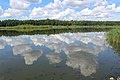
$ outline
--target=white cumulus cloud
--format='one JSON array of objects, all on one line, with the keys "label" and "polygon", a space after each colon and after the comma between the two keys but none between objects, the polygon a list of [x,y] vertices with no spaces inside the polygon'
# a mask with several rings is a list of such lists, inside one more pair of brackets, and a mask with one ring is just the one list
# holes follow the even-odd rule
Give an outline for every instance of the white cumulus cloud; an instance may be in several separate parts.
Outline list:
[{"label": "white cumulus cloud", "polygon": [[10,6],[15,9],[28,9],[30,5],[36,3],[40,3],[42,1],[40,0],[10,0]]},{"label": "white cumulus cloud", "polygon": [[0,17],[1,18],[17,18],[23,16],[26,11],[27,10],[21,10],[9,8],[8,9],[4,11],[4,12]]},{"label": "white cumulus cloud", "polygon": [[91,3],[95,2],[93,1],[95,0],[64,0],[62,3],[66,6],[73,8],[80,8],[85,7]]},{"label": "white cumulus cloud", "polygon": [[118,7],[117,7],[115,11],[120,13],[120,6]]},{"label": "white cumulus cloud", "polygon": [[3,10],[1,6],[0,7],[0,16],[3,12]]},{"label": "white cumulus cloud", "polygon": [[[115,3],[110,3],[110,1],[108,0],[53,0],[53,2],[49,2],[49,3],[43,6],[39,6],[42,4],[42,0],[10,0],[10,7],[8,7],[8,9],[3,10],[0,6],[0,18],[4,19],[8,18],[12,19],[16,18],[14,19],[48,19],[46,18],[52,19],[69,20],[101,20],[99,21],[108,20],[119,20],[120,18],[120,6]],[[36,7],[36,4],[40,4],[38,5]]]}]

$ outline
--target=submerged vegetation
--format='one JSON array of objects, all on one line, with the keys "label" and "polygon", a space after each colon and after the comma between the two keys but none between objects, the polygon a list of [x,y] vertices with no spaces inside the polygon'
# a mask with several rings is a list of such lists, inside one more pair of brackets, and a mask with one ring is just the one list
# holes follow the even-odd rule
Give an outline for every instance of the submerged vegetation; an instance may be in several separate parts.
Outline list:
[{"label": "submerged vegetation", "polygon": [[112,29],[114,30],[110,30],[107,35],[107,40],[108,42],[116,52],[120,54],[120,29]]}]

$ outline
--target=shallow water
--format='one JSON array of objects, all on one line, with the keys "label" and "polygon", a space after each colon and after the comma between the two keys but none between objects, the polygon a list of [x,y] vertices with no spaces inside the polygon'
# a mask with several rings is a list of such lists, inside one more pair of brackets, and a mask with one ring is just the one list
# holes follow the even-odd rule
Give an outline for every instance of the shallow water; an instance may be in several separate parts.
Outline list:
[{"label": "shallow water", "polygon": [[107,42],[106,39],[106,34],[103,32],[92,32],[90,33],[66,33],[50,35],[25,35],[8,37],[6,36],[1,36],[0,39],[0,80],[109,80],[110,76],[116,77],[120,76],[120,58],[118,55]]}]

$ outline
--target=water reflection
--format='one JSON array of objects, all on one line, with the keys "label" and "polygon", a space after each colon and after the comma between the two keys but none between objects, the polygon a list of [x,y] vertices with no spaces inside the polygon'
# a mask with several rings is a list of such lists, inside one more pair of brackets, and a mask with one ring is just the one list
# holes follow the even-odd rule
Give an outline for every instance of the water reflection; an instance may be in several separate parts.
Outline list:
[{"label": "water reflection", "polygon": [[66,64],[67,65],[70,67],[74,68],[72,69],[77,69],[81,71],[81,75],[82,74],[85,76],[90,76],[91,74],[96,72],[97,58],[98,53],[99,55],[100,49],[99,47],[98,49],[96,45],[96,48],[92,47],[94,48],[90,48],[85,45],[71,44],[67,46],[66,45],[64,52],[65,50],[65,54],[66,53],[68,58]]},{"label": "water reflection", "polygon": [[4,49],[6,45],[6,42],[4,40],[0,39],[0,49]]},{"label": "water reflection", "polygon": [[93,73],[96,73],[96,70],[97,60],[96,56],[87,52],[79,51],[75,51],[77,52],[71,53],[68,55],[67,54],[68,58],[66,64],[68,66],[74,68],[72,69],[77,69],[81,71],[81,74],[85,76],[89,76]]},{"label": "water reflection", "polygon": [[[82,75],[86,76],[90,76],[91,74],[96,73],[96,67],[98,63],[98,59],[97,58],[100,52],[100,51],[104,50],[105,40],[105,33],[101,32],[99,33],[68,33],[52,35],[46,36],[48,35],[42,35],[26,36],[8,37],[4,37],[4,36],[0,38],[0,47],[1,49],[4,48],[5,45],[8,45],[12,47],[13,53],[15,55],[20,55],[24,57],[25,63],[27,65],[31,65],[35,62],[33,61],[37,61],[38,58],[44,54],[47,59],[48,59],[50,64],[53,64],[60,63],[63,59],[61,55],[62,51],[65,54],[67,59],[65,63],[67,66],[80,71]],[[45,47],[46,48],[50,50],[47,53]],[[44,46],[45,48],[43,48]]]},{"label": "water reflection", "polygon": [[59,63],[63,60],[61,59],[59,54],[53,53],[55,54],[49,54],[45,56],[48,58],[50,64],[52,64]]},{"label": "water reflection", "polygon": [[116,53],[119,55],[120,55],[120,42],[117,43],[110,40],[108,40],[109,45],[110,45],[115,52]]},{"label": "water reflection", "polygon": [[1,37],[7,44],[7,45],[14,46],[27,44],[31,44],[33,42],[30,41],[28,36],[24,36],[12,37],[3,37],[5,36]]},{"label": "water reflection", "polygon": [[36,60],[42,55],[43,51],[40,49],[31,49],[33,48],[29,45],[17,45],[19,46],[14,46],[13,49],[13,54],[16,55],[20,54],[20,55],[24,57],[25,61],[25,64],[29,65],[33,64],[34,61],[38,61]]}]

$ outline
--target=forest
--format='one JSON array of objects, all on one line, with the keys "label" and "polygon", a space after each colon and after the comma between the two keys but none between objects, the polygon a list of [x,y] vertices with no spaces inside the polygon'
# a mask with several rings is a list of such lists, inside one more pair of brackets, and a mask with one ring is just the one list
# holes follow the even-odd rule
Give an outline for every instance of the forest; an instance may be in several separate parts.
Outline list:
[{"label": "forest", "polygon": [[1,20],[0,23],[0,27],[12,26],[25,25],[36,25],[37,26],[42,25],[46,25],[61,26],[69,26],[73,25],[80,26],[120,26],[120,21],[81,21],[73,20],[69,21],[61,20],[53,20],[47,19],[45,20]]}]

